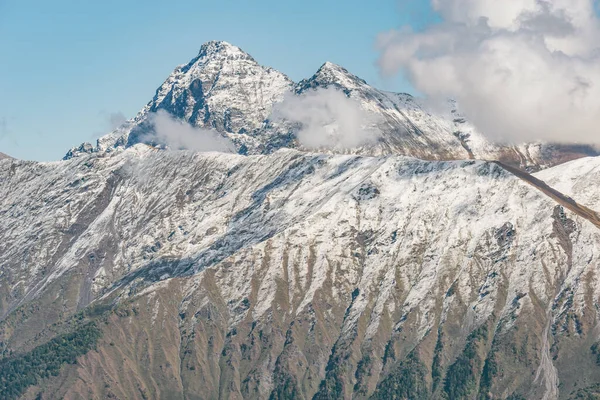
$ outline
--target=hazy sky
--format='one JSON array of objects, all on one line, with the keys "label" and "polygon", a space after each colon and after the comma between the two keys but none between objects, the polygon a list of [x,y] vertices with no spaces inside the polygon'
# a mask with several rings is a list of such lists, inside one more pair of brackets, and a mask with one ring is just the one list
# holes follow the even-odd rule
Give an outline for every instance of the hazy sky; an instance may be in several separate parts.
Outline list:
[{"label": "hazy sky", "polygon": [[196,55],[201,44],[209,40],[225,40],[246,50],[261,64],[271,66],[287,74],[294,80],[310,77],[324,61],[339,63],[379,88],[409,92],[410,86],[399,76],[382,79],[376,65],[378,54],[374,46],[378,33],[409,24],[420,30],[436,18],[425,0],[380,0],[373,2],[358,0],[308,0],[297,2],[276,0],[162,1],[0,0],[0,151],[19,158],[38,160],[60,159],[69,148],[107,133],[120,115],[130,118],[152,98],[156,89],[177,65],[187,62]]}]

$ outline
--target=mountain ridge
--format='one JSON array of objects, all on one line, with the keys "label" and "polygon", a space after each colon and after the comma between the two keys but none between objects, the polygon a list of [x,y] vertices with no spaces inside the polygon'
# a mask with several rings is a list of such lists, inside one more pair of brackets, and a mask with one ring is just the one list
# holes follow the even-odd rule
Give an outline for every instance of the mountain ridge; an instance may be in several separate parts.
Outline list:
[{"label": "mountain ridge", "polygon": [[69,151],[65,159],[82,152],[109,151],[130,146],[142,140],[153,129],[147,118],[153,113],[161,109],[194,127],[215,130],[232,141],[241,154],[266,154],[283,147],[303,149],[296,137],[298,126],[284,121],[276,123],[269,120],[273,107],[285,100],[286,96],[301,96],[309,91],[333,87],[355,100],[369,113],[378,118],[382,137],[371,145],[357,149],[349,149],[344,152],[375,155],[382,154],[399,154],[426,159],[495,159],[531,172],[584,156],[600,155],[599,151],[592,146],[537,143],[513,145],[501,145],[490,142],[459,113],[455,103],[448,103],[448,109],[441,114],[427,110],[411,95],[380,91],[339,65],[326,61],[313,76],[296,83],[275,69],[259,65],[250,55],[239,48],[226,42],[212,41],[202,45],[197,56],[187,63],[179,66],[157,90],[153,99],[135,117],[113,132],[99,139],[97,145],[84,144]]},{"label": "mountain ridge", "polygon": [[[75,396],[139,398],[165,395],[258,398],[295,396],[385,398],[404,389],[410,398],[435,398],[461,393],[468,398],[489,393],[537,398],[556,391],[564,396],[600,382],[592,346],[596,341],[598,288],[590,283],[598,276],[598,228],[495,163],[477,160],[427,161],[409,157],[318,154],[283,148],[269,155],[247,155],[161,151],[141,143],[110,154],[92,153],[61,162],[35,163],[14,160],[0,163],[0,266],[0,342],[7,353],[31,350],[73,322],[68,318],[97,321],[103,335],[93,350],[60,370],[60,377],[30,388],[33,398],[42,391],[49,399]],[[600,208],[600,198],[590,188],[600,180],[600,158],[588,158],[547,169],[535,175],[591,208]],[[483,369],[492,361],[504,370],[501,376]],[[540,368],[542,378],[534,383],[529,376]],[[464,362],[473,372],[458,376]]]}]

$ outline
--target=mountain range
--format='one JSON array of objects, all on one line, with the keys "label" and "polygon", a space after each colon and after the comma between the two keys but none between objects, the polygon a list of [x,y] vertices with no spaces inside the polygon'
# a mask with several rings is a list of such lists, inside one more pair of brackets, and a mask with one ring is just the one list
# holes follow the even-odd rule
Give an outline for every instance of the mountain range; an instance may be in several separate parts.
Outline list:
[{"label": "mountain range", "polygon": [[274,107],[288,96],[301,96],[317,89],[335,88],[360,103],[363,109],[376,118],[381,136],[372,144],[348,150],[344,152],[368,155],[404,155],[430,160],[474,159],[493,159],[534,171],[584,156],[595,156],[600,154],[594,146],[541,143],[526,143],[515,145],[504,145],[491,142],[461,115],[455,103],[450,100],[442,110],[430,110],[409,94],[385,92],[372,87],[340,66],[327,62],[310,78],[295,83],[285,75],[271,68],[261,66],[249,55],[237,47],[225,42],[208,42],[201,47],[199,54],[188,63],[177,67],[158,89],[153,99],[131,120],[110,134],[99,139],[95,146],[86,143],[68,152],[66,159],[80,152],[102,152],[143,142],[152,128],[148,118],[161,109],[195,127],[213,129],[232,140],[241,154],[268,154],[281,148],[302,148],[296,137],[298,127],[293,124],[272,122],[270,118]]},{"label": "mountain range", "polygon": [[[600,160],[593,147],[535,143],[510,146],[491,143],[468,122],[451,101],[447,110],[434,113],[410,95],[379,91],[341,67],[326,62],[312,78],[296,83],[271,68],[262,67],[237,47],[223,42],[208,42],[191,62],[176,68],[138,115],[110,134],[70,150],[64,160],[44,163],[0,158],[0,398],[51,399],[367,399],[544,399],[600,397],[600,216],[593,210],[600,210]],[[327,88],[341,92],[377,121],[378,140],[346,149],[307,149],[297,137],[302,124],[271,118],[279,103]],[[168,149],[152,140],[153,116],[162,111],[197,129],[215,131],[234,145],[231,153]]]}]

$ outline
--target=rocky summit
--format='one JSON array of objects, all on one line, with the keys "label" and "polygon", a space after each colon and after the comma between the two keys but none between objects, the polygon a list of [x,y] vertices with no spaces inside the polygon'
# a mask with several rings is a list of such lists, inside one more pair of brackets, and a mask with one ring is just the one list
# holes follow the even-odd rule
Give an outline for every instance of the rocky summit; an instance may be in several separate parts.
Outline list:
[{"label": "rocky summit", "polygon": [[[600,215],[600,159],[591,147],[533,143],[510,146],[489,142],[449,101],[447,112],[435,114],[410,95],[379,91],[338,65],[325,63],[313,77],[297,83],[271,68],[262,67],[248,54],[225,42],[208,42],[190,63],[177,67],[140,114],[97,142],[74,147],[62,161],[40,163],[0,157],[0,399],[59,399],[571,399],[600,397]],[[380,136],[368,145],[340,150],[308,151],[297,138],[298,124],[271,120],[272,109],[287,99],[328,88],[339,91],[377,118]],[[160,109],[195,128],[214,131],[233,143],[238,154],[169,149],[147,141],[153,117]]]}]

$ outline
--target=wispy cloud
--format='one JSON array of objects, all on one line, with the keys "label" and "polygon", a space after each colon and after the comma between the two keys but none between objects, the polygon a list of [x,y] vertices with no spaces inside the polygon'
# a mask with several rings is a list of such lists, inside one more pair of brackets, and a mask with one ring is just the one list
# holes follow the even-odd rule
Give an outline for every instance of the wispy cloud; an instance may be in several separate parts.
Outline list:
[{"label": "wispy cloud", "polygon": [[149,116],[149,120],[152,130],[143,137],[144,141],[156,143],[167,147],[173,150],[189,150],[201,152],[217,151],[218,152],[235,152],[235,147],[232,142],[215,131],[211,130],[196,128],[184,121],[175,118],[167,112],[163,110],[159,110]]},{"label": "wispy cloud", "polygon": [[123,113],[119,111],[113,112],[102,111],[98,113],[102,120],[102,125],[99,130],[95,132],[90,135],[90,139],[96,139],[104,135],[117,129],[127,122],[127,118]]},{"label": "wispy cloud", "polygon": [[380,135],[380,131],[376,127],[376,121],[372,115],[363,110],[357,101],[348,97],[342,92],[331,88],[307,92],[300,96],[288,95],[283,102],[276,105],[270,119],[275,121],[284,120],[299,124],[300,128],[297,134],[298,141],[304,147],[310,149],[319,149],[326,148],[340,150],[354,148],[376,142]]},{"label": "wispy cloud", "polygon": [[19,146],[19,142],[13,133],[10,122],[9,123],[9,118],[4,117],[0,117],[0,141],[5,143],[10,142],[12,146]]},{"label": "wispy cloud", "polygon": [[0,119],[0,140],[2,140],[9,136],[9,132],[7,119],[4,117],[1,118]]},{"label": "wispy cloud", "polygon": [[418,32],[405,28],[381,34],[376,42],[381,54],[379,65],[385,76],[403,71],[414,87],[431,100],[440,101],[452,96],[457,100],[461,109],[480,130],[497,140],[516,141],[544,140],[565,142],[600,143],[598,128],[600,121],[600,25],[592,0],[431,0],[432,6],[443,17],[443,22]]},{"label": "wispy cloud", "polygon": [[109,114],[107,119],[111,130],[114,130],[118,128],[122,125],[128,120],[122,112],[114,112]]}]

